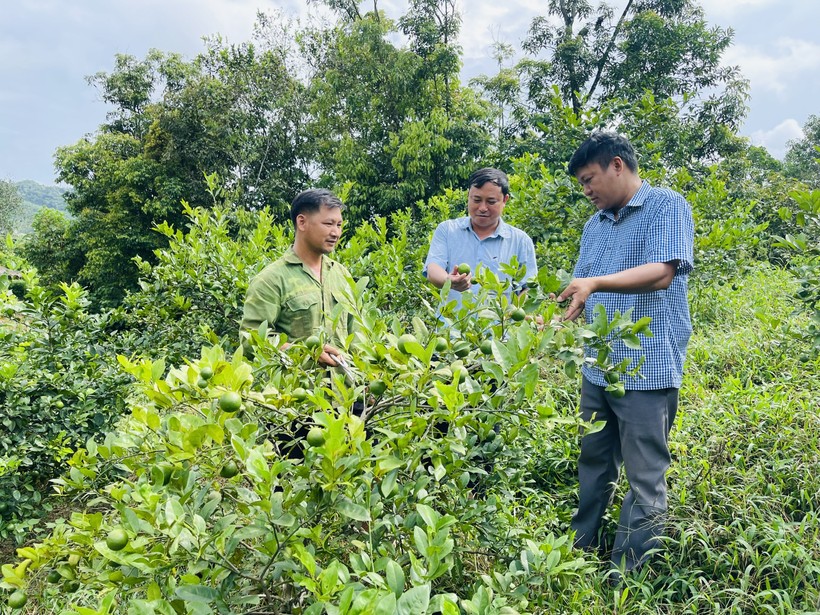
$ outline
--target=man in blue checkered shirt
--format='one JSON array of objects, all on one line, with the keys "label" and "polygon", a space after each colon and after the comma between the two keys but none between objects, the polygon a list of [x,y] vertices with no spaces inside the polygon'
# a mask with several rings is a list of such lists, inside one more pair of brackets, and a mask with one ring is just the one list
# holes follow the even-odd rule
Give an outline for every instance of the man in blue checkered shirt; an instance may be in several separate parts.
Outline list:
[{"label": "man in blue checkered shirt", "polygon": [[641,566],[659,544],[664,528],[667,499],[666,472],[671,462],[667,438],[676,414],[685,353],[691,330],[687,298],[687,278],[693,267],[693,220],[690,206],[681,195],[671,190],[653,187],[639,177],[635,152],[627,139],[611,132],[596,132],[583,142],[569,162],[569,172],[574,175],[597,210],[585,225],[573,280],[557,300],[571,299],[564,318],[574,320],[584,311],[589,321],[596,305],[604,305],[609,317],[632,308],[632,320],[650,316],[652,337],[641,336],[641,350],[633,350],[620,343],[614,344],[611,360],[616,364],[628,357],[636,367],[643,356],[644,362],[637,377],[623,376],[625,394],[607,392],[604,374],[591,365],[584,366],[581,396],[581,415],[584,420],[604,421],[603,430],[583,435],[578,465],[579,485],[579,507],[572,521],[576,546],[592,550],[602,549],[601,520],[612,499],[622,463],[630,486],[622,504],[611,559],[614,568],[612,578]]}]

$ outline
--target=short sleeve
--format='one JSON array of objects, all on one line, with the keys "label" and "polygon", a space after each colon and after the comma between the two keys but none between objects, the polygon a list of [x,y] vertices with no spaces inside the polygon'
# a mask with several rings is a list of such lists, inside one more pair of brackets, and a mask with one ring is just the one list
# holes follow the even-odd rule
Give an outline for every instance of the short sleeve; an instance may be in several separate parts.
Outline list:
[{"label": "short sleeve", "polygon": [[675,194],[668,199],[652,224],[650,232],[649,252],[647,262],[663,262],[678,261],[677,275],[687,275],[694,269],[694,225],[691,208],[686,200],[679,195]]},{"label": "short sleeve", "polygon": [[433,235],[425,262],[423,272],[423,274],[426,278],[428,268],[430,264],[435,264],[441,267],[446,271],[449,271],[449,264],[448,241],[447,242],[448,231],[446,221],[439,224],[435,230]]},{"label": "short sleeve", "polygon": [[529,235],[524,234],[522,241],[521,253],[519,256],[519,260],[526,266],[525,280],[531,280],[537,278],[538,270],[534,244]]}]

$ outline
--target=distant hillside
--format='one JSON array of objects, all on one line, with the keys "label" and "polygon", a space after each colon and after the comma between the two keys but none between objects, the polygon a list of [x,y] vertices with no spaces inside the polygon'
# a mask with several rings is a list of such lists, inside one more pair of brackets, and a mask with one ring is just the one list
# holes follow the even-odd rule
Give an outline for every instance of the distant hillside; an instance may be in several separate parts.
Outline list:
[{"label": "distant hillside", "polygon": [[68,215],[66,202],[63,198],[64,189],[57,186],[46,186],[30,180],[15,182],[18,191],[24,202],[19,216],[16,230],[20,233],[29,233],[32,229],[31,225],[35,215],[42,207],[49,207],[58,210]]}]

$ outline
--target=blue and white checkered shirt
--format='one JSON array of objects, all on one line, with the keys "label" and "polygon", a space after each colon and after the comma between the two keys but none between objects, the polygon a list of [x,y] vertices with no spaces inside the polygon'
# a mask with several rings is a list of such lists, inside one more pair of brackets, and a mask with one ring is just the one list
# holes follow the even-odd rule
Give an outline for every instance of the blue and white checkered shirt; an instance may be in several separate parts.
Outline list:
[{"label": "blue and white checkered shirt", "polygon": [[[681,195],[671,190],[653,187],[645,180],[629,203],[619,211],[617,220],[611,210],[598,211],[585,223],[579,257],[573,275],[581,278],[608,275],[646,264],[678,261],[675,277],[667,289],[635,294],[596,292],[588,297],[585,310],[587,321],[591,320],[596,304],[604,305],[610,320],[616,310],[623,313],[633,307],[632,317],[634,321],[647,316],[651,318],[650,328],[654,337],[640,336],[641,350],[631,350],[622,343],[614,344],[611,360],[616,364],[629,356],[634,368],[643,355],[646,357],[640,372],[643,377],[623,379],[627,390],[651,390],[681,387],[686,348],[692,329],[687,300],[687,276],[693,269],[694,225],[690,206]],[[602,371],[585,365],[582,373],[593,385],[606,386]],[[595,355],[587,350],[589,356]]]},{"label": "blue and white checkered shirt", "polygon": [[[441,222],[434,232],[422,273],[427,276],[428,265],[435,263],[449,273],[461,263],[467,263],[475,271],[479,263],[492,271],[502,280],[508,278],[500,270],[501,263],[509,264],[513,256],[517,257],[518,263],[526,266],[525,280],[537,277],[537,266],[534,246],[531,238],[523,231],[506,223],[501,218],[494,233],[484,239],[479,239],[472,228],[469,216]],[[461,291],[450,290],[448,300],[457,300],[459,308],[461,305]],[[477,293],[480,287],[474,283],[471,288],[472,293]]]}]

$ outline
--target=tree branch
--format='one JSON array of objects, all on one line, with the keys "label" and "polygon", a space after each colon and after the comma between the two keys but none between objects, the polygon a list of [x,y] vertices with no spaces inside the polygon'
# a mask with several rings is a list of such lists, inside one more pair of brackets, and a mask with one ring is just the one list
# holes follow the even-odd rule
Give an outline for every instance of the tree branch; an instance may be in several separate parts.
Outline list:
[{"label": "tree branch", "polygon": [[626,5],[621,16],[618,21],[606,49],[601,57],[599,61],[595,78],[586,95],[587,99],[591,98],[600,81],[602,74],[608,58],[614,46],[615,42],[633,2],[633,0],[629,0]]}]

